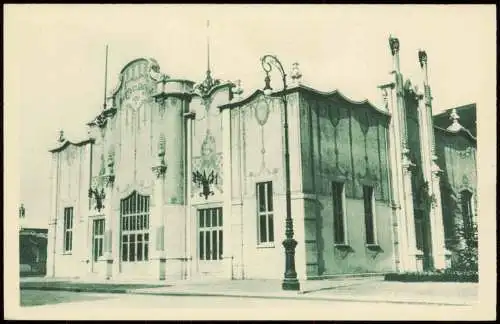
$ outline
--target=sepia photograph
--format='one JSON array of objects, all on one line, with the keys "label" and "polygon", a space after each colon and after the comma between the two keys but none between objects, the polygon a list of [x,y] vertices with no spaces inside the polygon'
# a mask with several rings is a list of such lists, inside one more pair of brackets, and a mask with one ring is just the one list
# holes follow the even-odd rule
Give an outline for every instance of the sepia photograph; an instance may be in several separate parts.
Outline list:
[{"label": "sepia photograph", "polygon": [[496,6],[488,5],[344,5],[100,4],[4,5],[4,319],[91,320],[214,319],[377,320],[495,320],[496,314]]}]

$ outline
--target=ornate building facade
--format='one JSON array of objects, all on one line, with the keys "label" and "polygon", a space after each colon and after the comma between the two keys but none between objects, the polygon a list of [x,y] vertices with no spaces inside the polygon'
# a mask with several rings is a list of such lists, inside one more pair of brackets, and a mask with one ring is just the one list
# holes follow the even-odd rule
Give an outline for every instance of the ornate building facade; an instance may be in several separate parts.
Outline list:
[{"label": "ornate building facade", "polygon": [[[72,143],[61,134],[57,147],[52,149],[51,206],[47,269],[47,276],[143,277],[174,280],[200,277],[251,278],[283,278],[285,256],[281,241],[285,238],[286,193],[283,122],[285,112],[278,92],[267,96],[260,89],[243,98],[240,83],[224,82],[212,78],[210,68],[202,83],[172,78],[162,72],[154,59],[137,59],[126,65],[120,73],[119,83],[99,115],[89,123],[89,139]],[[416,271],[450,266],[450,257],[457,244],[453,241],[455,224],[475,213],[473,202],[476,196],[475,137],[454,118],[450,127],[434,125],[432,113],[432,97],[427,78],[427,56],[422,50],[418,54],[422,75],[419,89],[404,79],[399,67],[399,40],[391,37],[389,42],[394,64],[393,81],[380,86],[385,105],[378,107],[367,101],[355,102],[336,91],[324,93],[301,84],[296,64],[291,75],[292,86],[279,94],[286,96],[289,129],[291,210],[296,241],[296,270],[300,280],[340,274]]]}]

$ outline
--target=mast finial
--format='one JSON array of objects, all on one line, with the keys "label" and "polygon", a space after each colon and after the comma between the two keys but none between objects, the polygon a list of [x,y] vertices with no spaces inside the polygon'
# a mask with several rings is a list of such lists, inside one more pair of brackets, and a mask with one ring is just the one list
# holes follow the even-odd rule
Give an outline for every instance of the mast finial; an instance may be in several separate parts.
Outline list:
[{"label": "mast finial", "polygon": [[210,20],[207,19],[207,56],[207,77],[209,77],[211,72],[210,63]]},{"label": "mast finial", "polygon": [[104,85],[104,93],[103,104],[103,108],[105,111],[107,107],[106,102],[107,84],[107,73],[108,55],[108,44],[106,44],[105,64],[105,68]]}]

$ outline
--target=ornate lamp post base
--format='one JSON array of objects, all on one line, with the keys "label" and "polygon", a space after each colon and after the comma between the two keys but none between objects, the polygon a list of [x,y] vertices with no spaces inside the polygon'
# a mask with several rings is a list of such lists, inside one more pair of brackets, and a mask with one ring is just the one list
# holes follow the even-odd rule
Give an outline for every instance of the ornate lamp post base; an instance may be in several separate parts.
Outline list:
[{"label": "ornate lamp post base", "polygon": [[282,289],[284,290],[299,291],[300,289],[300,284],[297,278],[293,279],[287,279],[285,278],[282,283]]},{"label": "ornate lamp post base", "polygon": [[297,274],[295,270],[295,249],[297,244],[296,240],[288,236],[282,243],[285,249],[286,259],[285,258],[286,265],[285,270],[284,279],[282,283],[282,290],[292,290],[296,291],[300,290],[300,284],[297,278]]}]

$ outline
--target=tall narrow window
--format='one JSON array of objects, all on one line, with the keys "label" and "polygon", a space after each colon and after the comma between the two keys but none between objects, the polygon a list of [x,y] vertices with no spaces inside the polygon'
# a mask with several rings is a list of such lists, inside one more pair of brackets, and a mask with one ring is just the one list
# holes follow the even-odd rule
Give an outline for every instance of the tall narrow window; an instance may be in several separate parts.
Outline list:
[{"label": "tall narrow window", "polygon": [[199,259],[207,261],[210,260],[222,260],[223,256],[223,221],[222,208],[199,209],[198,212],[199,250]]},{"label": "tall narrow window", "polygon": [[472,193],[467,190],[462,191],[460,196],[461,198],[461,208],[463,220],[463,224],[464,238],[469,242],[472,240],[474,232],[473,225],[473,218],[472,197]]},{"label": "tall narrow window", "polygon": [[344,209],[343,203],[344,205],[343,183],[337,182],[333,182],[332,185],[333,210],[334,240],[334,244],[346,244],[345,228]]},{"label": "tall narrow window", "polygon": [[64,208],[64,252],[69,254],[72,250],[72,244],[73,216],[73,207],[66,207],[68,208]]},{"label": "tall narrow window", "polygon": [[97,261],[99,257],[101,257],[103,254],[104,231],[105,221],[104,219],[96,219],[93,223],[93,251],[94,261]]},{"label": "tall narrow window", "polygon": [[120,208],[121,218],[121,259],[125,262],[149,261],[149,196],[143,196],[134,192],[129,197],[122,200]]},{"label": "tall narrow window", "polygon": [[257,220],[258,243],[261,244],[274,242],[274,229],[273,206],[273,195],[272,182],[265,182],[261,183],[257,183],[256,187],[257,193],[257,206],[258,210],[257,215],[258,219]]},{"label": "tall narrow window", "polygon": [[363,186],[364,208],[365,220],[365,224],[366,244],[376,244],[375,233],[374,223],[373,204],[373,187],[369,186]]}]

